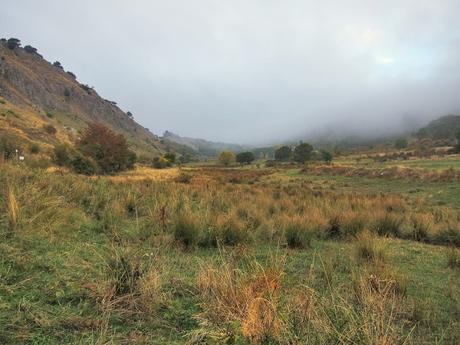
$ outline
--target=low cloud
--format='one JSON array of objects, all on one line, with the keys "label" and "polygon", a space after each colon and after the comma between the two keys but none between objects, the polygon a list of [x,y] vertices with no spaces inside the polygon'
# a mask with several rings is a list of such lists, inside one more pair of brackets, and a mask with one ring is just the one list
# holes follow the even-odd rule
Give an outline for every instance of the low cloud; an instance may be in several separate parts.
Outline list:
[{"label": "low cloud", "polygon": [[36,47],[49,60],[59,60],[83,82],[94,86],[103,97],[115,100],[126,110],[131,110],[138,122],[157,133],[169,129],[182,135],[242,143],[268,142],[306,135],[328,126],[372,132],[400,129],[414,122],[423,121],[449,113],[460,111],[460,103],[457,91],[460,87],[460,25],[458,19],[460,2],[453,0],[332,1],[270,0],[242,1],[183,0],[153,1],[81,1],[65,4],[61,1],[4,0],[0,15],[0,31],[4,37],[15,36]]}]

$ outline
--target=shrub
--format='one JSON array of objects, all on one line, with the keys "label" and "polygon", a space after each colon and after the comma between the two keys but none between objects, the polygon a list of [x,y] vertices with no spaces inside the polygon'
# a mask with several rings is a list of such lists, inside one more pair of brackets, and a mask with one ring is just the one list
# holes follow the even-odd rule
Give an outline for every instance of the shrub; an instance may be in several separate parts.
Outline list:
[{"label": "shrub", "polygon": [[135,161],[135,154],[129,150],[127,142],[123,135],[115,133],[105,126],[97,123],[92,123],[87,127],[77,145],[77,149],[82,152],[85,156],[89,157],[96,161],[103,173],[112,173],[122,171],[131,168]]},{"label": "shrub", "polygon": [[71,93],[69,89],[67,88],[65,88],[64,91],[64,96],[66,97],[70,97],[71,95]]},{"label": "shrub", "polygon": [[152,166],[157,169],[163,169],[167,167],[171,166],[171,163],[163,157],[154,157],[152,162]]},{"label": "shrub", "polygon": [[76,75],[73,73],[69,71],[65,72],[74,79],[76,79]]},{"label": "shrub", "polygon": [[59,61],[55,61],[53,64],[53,66],[58,68],[63,69],[63,68],[60,62]]},{"label": "shrub", "polygon": [[286,242],[289,248],[297,248],[302,249],[310,247],[313,236],[313,232],[309,229],[308,229],[303,225],[298,223],[288,224],[284,231],[284,234]]},{"label": "shrub", "polygon": [[186,153],[182,155],[178,158],[180,164],[185,164],[191,162],[193,159],[193,157],[189,154]]},{"label": "shrub", "polygon": [[166,153],[163,157],[172,164],[175,163],[176,159],[176,155],[173,153]]},{"label": "shrub", "polygon": [[394,146],[397,149],[402,149],[407,148],[408,144],[408,143],[406,138],[400,138],[396,140]]},{"label": "shrub", "polygon": [[63,144],[59,144],[54,147],[53,154],[53,160],[57,165],[62,166],[66,166],[70,164],[71,158],[72,149],[67,145]]},{"label": "shrub", "polygon": [[84,84],[80,84],[80,87],[84,90],[89,94],[90,94],[93,89],[93,87],[88,86],[90,85]]},{"label": "shrub", "polygon": [[48,124],[50,125],[46,125],[43,127],[46,132],[47,133],[51,135],[55,135],[57,132],[56,128],[52,125]]},{"label": "shrub", "polygon": [[34,143],[32,144],[31,144],[29,148],[29,152],[32,154],[38,154],[41,150],[40,146],[38,144]]},{"label": "shrub", "polygon": [[15,38],[9,38],[7,41],[7,47],[12,50],[18,47],[20,47],[21,43],[21,41],[19,39]]},{"label": "shrub", "polygon": [[321,158],[326,164],[330,164],[332,162],[333,156],[331,152],[324,150],[323,150],[320,152]]},{"label": "shrub", "polygon": [[83,155],[79,153],[77,153],[75,157],[70,161],[70,166],[75,173],[86,175],[93,175],[97,173],[98,171],[98,167],[96,163],[90,158]]},{"label": "shrub", "polygon": [[14,158],[15,154],[16,154],[16,150],[20,151],[21,149],[18,138],[12,134],[4,133],[0,135],[0,154],[3,154],[4,159],[7,160]]},{"label": "shrub", "polygon": [[28,53],[35,54],[37,53],[37,49],[33,47],[30,45],[26,45],[24,48],[24,50]]},{"label": "shrub", "polygon": [[222,151],[219,156],[219,163],[225,166],[229,166],[235,163],[235,155],[232,151],[224,150],[226,151]]},{"label": "shrub", "polygon": [[179,183],[183,183],[186,184],[190,183],[192,179],[192,175],[184,172],[181,172],[177,177],[175,181]]}]

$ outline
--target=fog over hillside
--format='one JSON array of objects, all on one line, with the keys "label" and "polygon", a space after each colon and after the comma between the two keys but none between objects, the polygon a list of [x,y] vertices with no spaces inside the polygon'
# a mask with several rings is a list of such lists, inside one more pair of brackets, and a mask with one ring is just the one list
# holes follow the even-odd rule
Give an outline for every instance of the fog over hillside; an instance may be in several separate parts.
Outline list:
[{"label": "fog over hillside", "polygon": [[79,80],[94,87],[103,98],[116,100],[122,109],[132,111],[137,121],[157,134],[170,130],[183,136],[238,143],[268,143],[310,136],[321,131],[333,129],[337,134],[356,131],[372,135],[405,130],[422,125],[434,118],[451,113],[460,113],[460,100],[457,93],[460,88],[460,24],[458,20],[460,2],[456,0],[331,1],[267,0],[243,1],[181,0],[155,1],[139,0],[132,2],[110,0],[67,2],[52,0],[3,0],[0,15],[0,32],[2,37],[16,37],[33,46],[48,60],[59,60],[67,70],[75,71]]}]

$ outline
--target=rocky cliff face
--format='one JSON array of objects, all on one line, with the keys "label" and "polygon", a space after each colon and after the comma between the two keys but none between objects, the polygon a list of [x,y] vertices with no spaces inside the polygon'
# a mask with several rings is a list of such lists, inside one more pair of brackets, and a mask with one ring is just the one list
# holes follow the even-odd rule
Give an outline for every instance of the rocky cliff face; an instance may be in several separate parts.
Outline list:
[{"label": "rocky cliff face", "polygon": [[[7,102],[15,106],[15,113],[23,111],[19,116],[38,117],[41,122],[49,122],[65,133],[74,134],[86,126],[87,122],[100,122],[125,135],[133,149],[141,153],[158,153],[164,150],[164,146],[160,142],[157,137],[134,121],[130,115],[124,112],[113,102],[101,98],[94,89],[79,83],[73,74],[65,71],[58,65],[54,65],[43,59],[36,51],[15,46],[12,50],[4,39],[0,44],[0,95],[3,100],[3,106]],[[14,125],[14,120],[9,122]]]}]

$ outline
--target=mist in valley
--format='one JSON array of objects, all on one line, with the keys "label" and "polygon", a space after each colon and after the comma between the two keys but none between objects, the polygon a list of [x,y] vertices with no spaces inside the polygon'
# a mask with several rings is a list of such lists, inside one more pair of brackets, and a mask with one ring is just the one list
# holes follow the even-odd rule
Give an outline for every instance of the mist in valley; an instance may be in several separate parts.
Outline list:
[{"label": "mist in valley", "polygon": [[123,110],[133,112],[135,120],[158,135],[168,129],[183,136],[202,138],[216,141],[259,145],[326,136],[341,137],[352,135],[370,137],[409,132],[442,115],[460,112],[458,93],[460,86],[460,25],[458,21],[460,2],[453,0],[416,0],[378,2],[360,1],[242,1],[220,2],[208,0],[188,1],[93,1],[85,0],[66,5],[58,1],[17,1],[5,0],[0,13],[0,31],[4,37],[18,37],[26,44],[32,44],[49,61],[60,60],[66,70],[74,71],[79,81],[94,86],[102,97],[116,101]]}]

